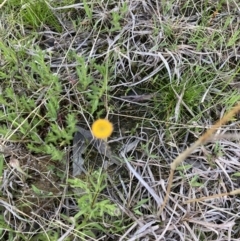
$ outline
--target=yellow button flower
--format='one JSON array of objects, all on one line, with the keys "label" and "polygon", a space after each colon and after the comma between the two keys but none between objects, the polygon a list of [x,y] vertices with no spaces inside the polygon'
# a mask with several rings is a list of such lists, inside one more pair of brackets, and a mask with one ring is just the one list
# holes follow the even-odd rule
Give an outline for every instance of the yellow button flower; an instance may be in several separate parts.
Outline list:
[{"label": "yellow button flower", "polygon": [[101,139],[105,139],[109,137],[112,133],[113,131],[113,127],[112,123],[105,119],[99,119],[95,121],[92,126],[92,134],[93,134],[95,138]]}]

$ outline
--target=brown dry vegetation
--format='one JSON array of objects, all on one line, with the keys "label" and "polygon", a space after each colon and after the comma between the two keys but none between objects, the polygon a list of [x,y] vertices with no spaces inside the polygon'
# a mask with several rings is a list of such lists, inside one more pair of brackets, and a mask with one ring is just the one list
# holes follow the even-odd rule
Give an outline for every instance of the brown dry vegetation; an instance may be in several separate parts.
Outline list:
[{"label": "brown dry vegetation", "polygon": [[[0,200],[0,240],[118,240],[199,241],[232,241],[240,239],[240,200],[238,191],[240,180],[239,114],[237,109],[214,129],[214,133],[207,133],[207,139],[200,137],[239,102],[240,60],[240,8],[237,0],[215,1],[194,0],[166,1],[139,0],[117,1],[43,1],[35,2],[10,0],[0,2],[0,91],[0,146],[2,154],[0,160],[1,189]],[[107,143],[92,139],[89,129],[95,119],[106,117],[114,124],[114,132]],[[76,152],[79,156],[80,172],[73,164]],[[194,143],[198,143],[186,155],[180,155]]]}]

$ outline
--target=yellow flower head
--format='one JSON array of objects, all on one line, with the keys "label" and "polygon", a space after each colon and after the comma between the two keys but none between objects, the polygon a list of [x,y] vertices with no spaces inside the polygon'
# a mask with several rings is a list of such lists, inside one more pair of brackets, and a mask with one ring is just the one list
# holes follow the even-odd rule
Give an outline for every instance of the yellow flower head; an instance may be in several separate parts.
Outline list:
[{"label": "yellow flower head", "polygon": [[113,131],[113,127],[112,123],[105,119],[99,119],[95,121],[92,126],[92,132],[94,136],[95,137],[99,139],[105,139],[109,137],[112,133]]}]

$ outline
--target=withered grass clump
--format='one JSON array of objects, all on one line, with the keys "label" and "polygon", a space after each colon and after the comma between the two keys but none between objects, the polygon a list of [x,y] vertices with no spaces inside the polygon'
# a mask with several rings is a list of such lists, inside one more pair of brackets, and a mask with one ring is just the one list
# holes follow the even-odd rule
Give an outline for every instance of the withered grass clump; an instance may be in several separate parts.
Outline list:
[{"label": "withered grass clump", "polygon": [[[174,173],[176,169],[193,151],[201,145],[205,144],[211,140],[213,139],[213,134],[220,128],[232,119],[240,110],[240,103],[236,106],[219,120],[210,128],[194,143],[187,149],[178,156],[171,164],[171,169],[166,195],[164,201],[160,209],[160,215],[166,205],[169,198],[170,193],[172,185]],[[209,199],[214,198],[216,198],[228,195],[235,195],[240,193],[240,189],[236,189],[226,193],[214,194],[216,195],[205,197],[199,198],[187,201],[186,203],[192,202],[195,201],[195,202]]]}]

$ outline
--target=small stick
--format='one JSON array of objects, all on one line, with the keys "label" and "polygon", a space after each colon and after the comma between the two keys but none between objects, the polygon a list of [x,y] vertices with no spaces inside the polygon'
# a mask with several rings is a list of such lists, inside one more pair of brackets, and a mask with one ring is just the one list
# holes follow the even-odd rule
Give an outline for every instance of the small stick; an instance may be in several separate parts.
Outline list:
[{"label": "small stick", "polygon": [[217,194],[210,196],[203,197],[194,199],[191,199],[183,203],[185,204],[193,202],[197,202],[211,199],[216,198],[222,197],[224,196],[235,195],[240,194],[240,189],[235,189],[237,190],[234,190],[230,192]]}]

